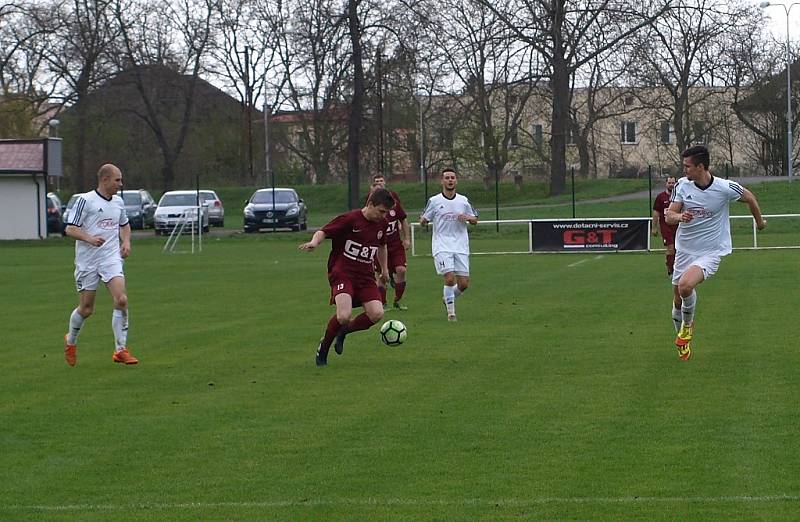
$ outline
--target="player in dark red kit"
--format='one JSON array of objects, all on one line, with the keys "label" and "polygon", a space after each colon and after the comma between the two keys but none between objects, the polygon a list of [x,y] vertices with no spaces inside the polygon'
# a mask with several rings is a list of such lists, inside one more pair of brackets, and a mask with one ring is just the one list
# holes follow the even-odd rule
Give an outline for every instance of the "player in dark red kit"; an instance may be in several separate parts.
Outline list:
[{"label": "player in dark red kit", "polygon": [[653,236],[657,236],[660,231],[666,250],[666,264],[668,275],[672,276],[675,257],[675,238],[678,225],[670,225],[665,218],[665,213],[670,204],[670,199],[672,191],[676,183],[676,178],[673,176],[667,176],[665,184],[665,190],[657,195],[653,206],[652,223],[651,227]]},{"label": "player in dark red kit", "polygon": [[[383,317],[383,307],[373,272],[373,261],[377,255],[381,268],[383,281],[388,280],[386,239],[387,215],[395,203],[388,190],[378,189],[371,193],[363,209],[350,211],[335,218],[315,233],[310,241],[299,246],[299,250],[312,251],[326,238],[332,239],[332,246],[328,261],[328,276],[331,289],[331,304],[336,304],[336,312],[329,320],[323,337],[320,341],[316,355],[316,366],[326,366],[330,346],[335,341],[335,352],[340,355],[343,351],[344,340],[347,333],[368,329]],[[351,320],[352,309],[361,305],[365,311]]]},{"label": "player in dark red kit", "polygon": [[[395,291],[393,306],[396,310],[406,311],[407,307],[400,303],[405,291],[407,267],[406,251],[410,246],[410,228],[405,211],[396,192],[388,190],[395,202],[394,207],[390,209],[387,219],[388,225],[386,231],[387,241],[388,269],[390,277],[389,282]],[[374,175],[372,189],[373,191],[379,188],[386,189],[384,175]],[[386,308],[386,286],[379,276],[377,282],[385,310]],[[381,271],[380,267],[376,265],[376,272]]]}]

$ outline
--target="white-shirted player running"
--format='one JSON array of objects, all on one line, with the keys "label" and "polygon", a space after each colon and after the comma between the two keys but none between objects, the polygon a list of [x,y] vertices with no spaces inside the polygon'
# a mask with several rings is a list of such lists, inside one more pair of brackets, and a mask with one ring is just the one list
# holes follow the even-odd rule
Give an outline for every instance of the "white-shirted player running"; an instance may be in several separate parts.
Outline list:
[{"label": "white-shirted player running", "polygon": [[432,251],[437,274],[444,277],[443,299],[449,321],[456,321],[455,300],[469,287],[469,240],[467,223],[474,225],[478,223],[477,212],[465,196],[456,193],[457,175],[453,169],[447,168],[441,172],[442,193],[430,198],[419,221],[423,226],[433,222]]},{"label": "white-shirted player running", "polygon": [[76,240],[75,266],[75,278],[79,299],[79,306],[72,311],[69,322],[69,330],[65,337],[65,361],[72,367],[77,363],[77,339],[83,323],[93,312],[97,287],[101,281],[106,285],[113,299],[112,328],[115,340],[115,349],[112,359],[116,363],[137,364],[138,360],[129,353],[127,346],[128,320],[128,305],[123,268],[123,259],[129,256],[131,249],[130,241],[131,231],[123,200],[116,194],[122,185],[122,174],[119,168],[111,164],[105,164],[98,171],[98,185],[96,190],[81,194],[75,203],[66,224],[65,233]]},{"label": "white-shirted player running", "polygon": [[672,280],[674,290],[673,309],[673,320],[682,322],[675,343],[681,360],[688,360],[691,355],[691,344],[693,336],[696,299],[695,288],[717,271],[722,257],[732,252],[729,216],[729,202],[737,200],[747,204],[759,231],[766,226],[756,198],[751,192],[736,182],[715,177],[709,171],[710,157],[706,146],[693,146],[681,153],[684,177],[679,180],[672,192],[670,205],[665,214],[666,221],[671,224],[679,224],[675,241],[676,255]]}]

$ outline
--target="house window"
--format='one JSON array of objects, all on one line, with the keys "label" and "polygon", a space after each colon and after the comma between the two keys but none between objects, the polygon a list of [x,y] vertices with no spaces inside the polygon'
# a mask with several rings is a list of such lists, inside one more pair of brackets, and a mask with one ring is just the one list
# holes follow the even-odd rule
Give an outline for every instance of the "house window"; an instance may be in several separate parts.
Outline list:
[{"label": "house window", "polygon": [[570,126],[567,130],[566,135],[566,144],[569,145],[576,145],[578,141],[577,140],[577,132],[575,128]]},{"label": "house window", "polygon": [[669,121],[666,120],[661,122],[660,129],[660,144],[675,144],[675,133],[673,124]]},{"label": "house window", "polygon": [[519,144],[519,139],[518,126],[514,125],[510,130],[510,136],[509,141],[511,146],[518,146]]},{"label": "house window", "polygon": [[626,144],[633,144],[637,143],[637,135],[636,122],[626,122],[621,122],[621,143]]},{"label": "house window", "polygon": [[437,133],[436,144],[439,150],[448,150],[452,149],[453,145],[453,134],[452,129],[446,128],[440,128]]},{"label": "house window", "polygon": [[707,144],[706,127],[705,122],[694,122],[692,126],[693,140],[692,140],[694,144]]},{"label": "house window", "polygon": [[534,147],[537,150],[541,151],[543,144],[543,128],[542,124],[534,124],[531,131]]},{"label": "house window", "polygon": [[295,145],[298,150],[308,150],[309,146],[309,137],[307,133],[302,131],[295,134],[296,138]]}]

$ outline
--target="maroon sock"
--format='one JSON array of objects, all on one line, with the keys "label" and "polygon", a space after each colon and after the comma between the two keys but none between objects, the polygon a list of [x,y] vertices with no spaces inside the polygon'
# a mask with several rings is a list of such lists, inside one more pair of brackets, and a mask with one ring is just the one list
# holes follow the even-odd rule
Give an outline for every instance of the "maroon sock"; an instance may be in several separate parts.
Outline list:
[{"label": "maroon sock", "polygon": [[378,286],[379,294],[380,292],[382,304],[386,305],[386,287],[384,286]]},{"label": "maroon sock", "polygon": [[347,329],[348,333],[367,329],[371,327],[374,323],[368,316],[365,312],[359,315],[351,321]]},{"label": "maroon sock", "polygon": [[406,282],[404,281],[402,282],[396,282],[395,285],[395,296],[394,301],[396,302],[400,301],[404,293],[406,286]]},{"label": "maroon sock", "polygon": [[333,341],[342,327],[337,318],[335,313],[328,322],[325,332],[324,337],[321,344],[321,351],[327,353]]},{"label": "maroon sock", "polygon": [[666,267],[667,265],[668,274],[672,274],[674,269],[674,267],[675,255],[667,255],[666,260]]}]

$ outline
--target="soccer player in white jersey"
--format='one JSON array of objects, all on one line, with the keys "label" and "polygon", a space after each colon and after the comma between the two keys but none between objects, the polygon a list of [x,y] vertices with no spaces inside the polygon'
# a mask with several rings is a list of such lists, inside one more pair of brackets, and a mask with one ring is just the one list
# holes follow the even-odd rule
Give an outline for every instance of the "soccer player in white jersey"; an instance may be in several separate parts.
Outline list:
[{"label": "soccer player in white jersey", "polygon": [[77,363],[77,339],[84,321],[93,313],[97,287],[101,281],[106,285],[113,299],[112,328],[115,340],[115,350],[112,357],[114,362],[132,365],[139,361],[129,353],[127,346],[128,320],[128,304],[123,271],[123,259],[129,257],[131,232],[123,200],[116,194],[122,185],[122,174],[119,168],[111,164],[105,164],[98,170],[98,189],[80,195],[73,207],[65,231],[66,235],[76,239],[75,270],[74,274],[79,298],[79,306],[72,311],[69,321],[69,330],[65,337],[65,361],[72,367]]},{"label": "soccer player in white jersey", "polygon": [[705,146],[693,146],[681,153],[684,177],[680,179],[672,192],[670,205],[665,213],[666,221],[671,224],[679,224],[675,240],[676,255],[672,280],[674,291],[672,319],[681,323],[675,343],[680,359],[687,360],[691,357],[691,344],[693,336],[696,299],[695,288],[717,271],[722,257],[732,252],[729,217],[729,206],[731,201],[737,200],[747,204],[759,230],[763,230],[767,223],[763,218],[756,198],[750,191],[735,182],[714,177],[709,171],[710,156]]},{"label": "soccer player in white jersey", "polygon": [[478,220],[476,211],[465,196],[456,193],[457,175],[453,169],[447,168],[442,171],[441,178],[442,192],[430,198],[419,221],[423,226],[433,222],[432,251],[437,274],[444,277],[443,298],[449,321],[456,321],[455,300],[469,287],[469,240],[467,223],[476,225]]}]

